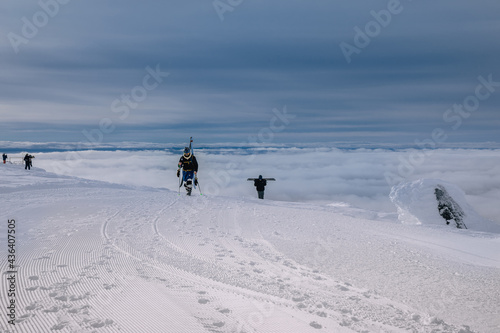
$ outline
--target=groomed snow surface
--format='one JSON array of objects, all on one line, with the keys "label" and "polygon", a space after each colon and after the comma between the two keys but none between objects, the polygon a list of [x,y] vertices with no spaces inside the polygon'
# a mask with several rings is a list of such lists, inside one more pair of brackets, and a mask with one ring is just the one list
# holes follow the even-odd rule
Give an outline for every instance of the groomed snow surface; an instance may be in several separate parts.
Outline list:
[{"label": "groomed snow surface", "polygon": [[[396,214],[356,209],[340,203],[324,205],[200,195],[186,196],[173,191],[143,187],[131,187],[52,174],[37,168],[27,171],[17,165],[1,165],[0,192],[2,224],[0,242],[2,258],[0,265],[3,276],[0,287],[1,313],[0,327],[2,332],[249,332],[500,332],[500,234],[471,229],[461,230],[442,224],[424,223],[402,224]],[[7,220],[16,220],[16,325],[8,324],[7,310],[9,282],[7,278]],[[424,218],[406,205],[405,194],[415,200],[418,186],[414,184],[405,191],[400,189],[398,202],[418,218]]]}]

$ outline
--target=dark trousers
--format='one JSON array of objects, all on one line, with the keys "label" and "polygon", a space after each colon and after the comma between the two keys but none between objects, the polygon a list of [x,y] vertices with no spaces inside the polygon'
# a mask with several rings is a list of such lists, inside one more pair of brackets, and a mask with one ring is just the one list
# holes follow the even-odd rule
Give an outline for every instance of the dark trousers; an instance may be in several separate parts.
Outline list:
[{"label": "dark trousers", "polygon": [[258,198],[260,199],[264,199],[264,191],[257,191],[258,193]]},{"label": "dark trousers", "polygon": [[25,164],[25,169],[26,169],[30,170],[31,163],[28,161],[26,161]]},{"label": "dark trousers", "polygon": [[183,176],[184,186],[189,193],[191,192],[194,175],[194,170],[186,171],[183,170]]},{"label": "dark trousers", "polygon": [[183,169],[183,181],[186,182],[190,179],[193,180],[194,176],[194,172],[193,170],[185,171]]}]

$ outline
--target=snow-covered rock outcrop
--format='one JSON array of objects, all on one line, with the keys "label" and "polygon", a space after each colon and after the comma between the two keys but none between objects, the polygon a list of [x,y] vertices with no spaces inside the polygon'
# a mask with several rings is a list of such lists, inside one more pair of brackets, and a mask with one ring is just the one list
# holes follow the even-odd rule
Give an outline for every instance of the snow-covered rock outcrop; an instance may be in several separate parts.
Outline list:
[{"label": "snow-covered rock outcrop", "polygon": [[500,232],[500,226],[480,216],[468,203],[464,192],[456,185],[437,179],[421,179],[411,182],[402,183],[393,187],[390,194],[390,198],[398,209],[399,220],[405,224],[421,224],[448,225],[453,228],[468,229],[491,232]]}]

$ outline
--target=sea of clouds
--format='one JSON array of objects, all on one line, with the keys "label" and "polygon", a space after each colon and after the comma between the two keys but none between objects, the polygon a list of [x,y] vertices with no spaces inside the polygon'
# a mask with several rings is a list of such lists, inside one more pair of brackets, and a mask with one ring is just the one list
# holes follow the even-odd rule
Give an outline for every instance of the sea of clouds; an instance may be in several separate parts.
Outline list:
[{"label": "sea of clouds", "polygon": [[[246,178],[260,175],[277,178],[275,182],[269,182],[265,194],[266,199],[272,200],[327,203],[342,202],[352,206],[384,212],[395,212],[396,208],[389,198],[392,186],[399,182],[427,178],[441,179],[458,186],[464,191],[471,206],[484,217],[500,224],[500,149],[438,149],[430,151],[404,149],[395,151],[387,149],[286,148],[249,148],[245,149],[216,147],[200,149],[195,152],[200,166],[199,177],[201,188],[204,194],[238,197],[257,197],[254,185]],[[35,153],[34,166],[60,174],[129,185],[162,188],[178,191],[177,165],[181,152],[154,149],[153,150],[52,152]]]}]

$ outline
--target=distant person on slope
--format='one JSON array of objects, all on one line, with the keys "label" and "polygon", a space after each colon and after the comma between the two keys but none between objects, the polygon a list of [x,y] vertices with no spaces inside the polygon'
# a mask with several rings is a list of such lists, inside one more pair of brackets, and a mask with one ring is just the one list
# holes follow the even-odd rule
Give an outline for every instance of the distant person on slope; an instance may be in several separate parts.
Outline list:
[{"label": "distant person on slope", "polygon": [[30,170],[30,169],[32,166],[32,160],[34,157],[34,156],[27,154],[26,154],[24,158],[25,164],[25,169]]},{"label": "distant person on slope", "polygon": [[254,182],[254,186],[255,186],[258,193],[258,198],[260,199],[264,199],[264,195],[265,187],[267,184],[267,180],[265,179],[263,179],[262,175],[259,175],[258,179],[255,179]]},{"label": "distant person on slope", "polygon": [[197,180],[198,164],[195,156],[190,151],[189,147],[185,147],[183,156],[181,157],[178,164],[177,177],[181,176],[180,175],[180,169],[182,168],[183,172],[182,177],[183,183],[184,181],[184,186],[187,192],[187,195],[191,195],[193,178],[194,180],[194,184],[197,185]]},{"label": "distant person on slope", "polygon": [[2,155],[3,159],[3,163],[6,164],[7,156],[5,153]]}]

